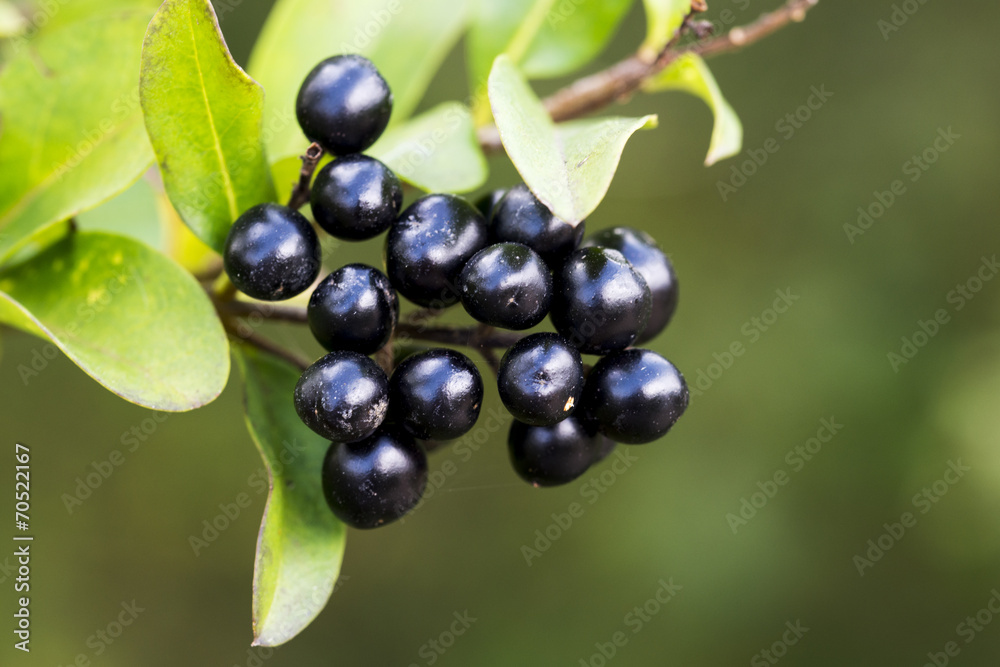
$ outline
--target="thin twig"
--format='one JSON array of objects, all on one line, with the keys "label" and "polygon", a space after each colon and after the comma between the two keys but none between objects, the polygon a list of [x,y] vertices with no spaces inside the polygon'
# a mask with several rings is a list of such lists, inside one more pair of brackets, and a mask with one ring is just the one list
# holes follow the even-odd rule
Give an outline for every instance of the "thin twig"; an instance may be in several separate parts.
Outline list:
[{"label": "thin twig", "polygon": [[[724,35],[678,48],[679,34],[665,48],[656,59],[651,62],[637,54],[596,73],[578,80],[548,97],[543,102],[553,120],[560,122],[580,117],[627,98],[642,87],[647,80],[661,71],[686,52],[706,57],[736,50],[760,40],[792,22],[801,22],[819,0],[789,0],[782,7],[764,15],[748,25],[734,28]],[[491,125],[480,129],[478,135],[481,146],[487,151],[502,150],[502,145],[496,127]]]},{"label": "thin twig", "polygon": [[376,363],[380,366],[387,376],[391,376],[394,369],[394,342],[391,338],[386,344],[376,352],[375,359]]},{"label": "thin twig", "polygon": [[445,326],[429,327],[403,322],[397,325],[396,334],[411,339],[476,348],[508,348],[520,340],[524,336],[512,332],[494,331],[485,336],[481,334],[480,327],[449,327]]},{"label": "thin twig", "polygon": [[308,323],[307,310],[301,307],[279,305],[267,303],[254,303],[232,300],[217,305],[221,310],[229,314],[244,316],[256,314],[266,319],[280,321],[299,323]]},{"label": "thin twig", "polygon": [[308,360],[253,332],[245,333],[239,332],[235,326],[230,322],[224,320],[224,325],[227,331],[235,338],[279,358],[284,360],[303,371],[311,365]]},{"label": "thin twig", "polygon": [[402,321],[415,324],[420,324],[438,317],[445,312],[446,309],[426,307],[411,312],[406,315]]},{"label": "thin twig", "polygon": [[322,158],[324,154],[324,150],[319,144],[314,142],[308,148],[305,154],[301,156],[302,164],[299,179],[292,191],[289,201],[288,206],[294,210],[298,210],[310,200],[310,189],[312,177],[319,162]]}]

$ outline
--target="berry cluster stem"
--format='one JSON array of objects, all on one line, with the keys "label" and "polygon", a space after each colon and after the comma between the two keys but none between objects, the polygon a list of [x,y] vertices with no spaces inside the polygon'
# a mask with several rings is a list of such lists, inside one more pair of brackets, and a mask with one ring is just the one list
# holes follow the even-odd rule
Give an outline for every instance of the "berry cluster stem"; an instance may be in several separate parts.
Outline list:
[{"label": "berry cluster stem", "polygon": [[309,146],[304,155],[300,157],[302,164],[298,181],[294,187],[287,206],[294,210],[298,210],[310,200],[310,188],[313,175],[324,154],[324,150],[319,144],[314,142]]},{"label": "berry cluster stem", "polygon": [[[803,22],[808,11],[818,4],[819,0],[788,0],[782,7],[763,15],[748,25],[733,28],[725,34],[683,46],[678,45],[684,32],[691,28],[696,34],[701,32],[688,16],[673,38],[656,57],[651,59],[642,53],[637,53],[596,73],[582,78],[557,91],[543,100],[544,106],[556,123],[580,117],[621,101],[625,101],[647,81],[687,52],[708,57],[740,49],[764,38],[793,22]],[[478,136],[481,145],[485,151],[498,151],[503,149],[496,126],[489,125],[479,129]]]}]

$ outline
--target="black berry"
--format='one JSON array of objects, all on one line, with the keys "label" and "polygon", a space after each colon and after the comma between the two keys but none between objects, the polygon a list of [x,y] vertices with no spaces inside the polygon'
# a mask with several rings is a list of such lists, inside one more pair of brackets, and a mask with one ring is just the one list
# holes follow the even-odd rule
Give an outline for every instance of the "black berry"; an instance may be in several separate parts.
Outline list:
[{"label": "black berry", "polygon": [[304,371],[295,389],[294,402],[298,415],[309,428],[325,438],[338,442],[348,442],[363,439],[374,433],[384,420],[388,407],[388,381],[383,371],[369,358],[357,352],[337,351],[326,355]]},{"label": "black berry", "polygon": [[646,325],[651,309],[651,294],[645,282],[619,251],[604,248],[581,248],[571,254],[557,275],[551,317],[557,331],[584,353],[605,354],[632,345]]},{"label": "black berry", "polygon": [[484,389],[479,371],[466,356],[453,350],[439,348],[427,352],[410,356],[399,365],[390,380],[390,400],[393,417],[414,437],[426,440],[444,440],[456,438],[468,432],[476,423],[482,404]]},{"label": "black berry", "polygon": [[387,524],[403,516],[418,504],[426,487],[428,471],[426,452],[407,434],[398,430],[384,428],[364,440],[350,443],[332,443],[324,460],[322,471],[322,486],[326,500],[335,515],[343,522],[356,528],[368,529]]},{"label": "black berry", "polygon": [[554,486],[567,483],[579,477],[591,466],[595,459],[598,443],[577,419],[571,417],[551,426],[532,426],[516,420],[511,426],[508,438],[508,447],[512,466],[519,476],[535,486]]},{"label": "black berry", "polygon": [[621,252],[643,278],[650,289],[652,298],[652,308],[650,317],[645,328],[636,340],[636,344],[647,342],[660,333],[669,323],[677,307],[679,292],[677,277],[670,261],[651,236],[642,231],[626,227],[617,227],[598,231],[584,243],[584,247],[597,246],[610,248]]},{"label": "black berry", "polygon": [[296,112],[299,123],[307,137],[335,155],[342,155],[361,152],[373,144],[380,136],[389,122],[393,103],[392,95],[388,85],[376,68],[368,59],[358,55],[338,55],[322,61],[306,77],[299,91],[296,104]]},{"label": "black berry", "polygon": [[491,241],[496,242],[508,241],[525,244],[538,252],[549,267],[557,269],[568,255],[576,249],[584,235],[585,225],[582,221],[575,226],[557,217],[522,184],[510,189],[495,205],[490,225]]},{"label": "black berry", "polygon": [[461,272],[458,282],[462,303],[469,314],[481,323],[513,330],[528,329],[540,323],[548,313],[552,295],[552,280],[548,268],[539,255],[525,245],[514,243],[500,243],[485,248],[472,257]]},{"label": "black berry", "polygon": [[271,301],[289,299],[306,290],[317,279],[321,266],[321,256],[319,240],[309,221],[299,213],[287,207],[271,203],[258,205],[249,209],[238,218],[229,231],[224,248],[224,267],[231,281],[240,291],[256,299]]},{"label": "black berry", "polygon": [[403,198],[402,187],[398,178],[388,167],[376,159],[362,155],[347,155],[328,163],[317,174],[311,190],[311,207],[315,220],[323,229],[334,237],[346,240],[363,240],[375,237],[388,229],[398,216]]},{"label": "black berry", "polygon": [[583,399],[583,408],[596,422],[601,432],[613,441],[629,444],[641,444],[651,442],[666,434],[687,408],[689,397],[688,388],[682,375],[670,362],[655,352],[641,349],[629,349],[603,357],[593,368],[586,382]]},{"label": "black berry", "polygon": [[540,426],[551,426],[570,416],[579,402],[584,386],[584,370],[579,352],[560,335],[546,332],[529,335],[518,342],[503,355],[498,374],[498,387],[501,400],[514,418],[529,425]]},{"label": "black berry", "polygon": [[475,205],[488,222],[491,218],[494,210],[497,204],[507,192],[507,189],[496,189],[486,193],[476,200]]},{"label": "black berry", "polygon": [[307,312],[309,326],[317,341],[329,351],[342,350],[358,352],[365,355],[372,354],[384,346],[392,334],[398,319],[399,307],[398,296],[383,273],[372,267],[361,264],[352,264],[341,268],[328,275],[314,290],[309,301]]},{"label": "black berry", "polygon": [[398,222],[392,226],[386,238],[385,257],[388,277],[395,288],[409,300],[421,306],[439,308],[459,302],[459,292],[456,284],[461,271],[470,258],[486,245],[487,237],[486,223],[477,209],[463,199],[453,195],[435,194],[420,198],[403,211]]}]

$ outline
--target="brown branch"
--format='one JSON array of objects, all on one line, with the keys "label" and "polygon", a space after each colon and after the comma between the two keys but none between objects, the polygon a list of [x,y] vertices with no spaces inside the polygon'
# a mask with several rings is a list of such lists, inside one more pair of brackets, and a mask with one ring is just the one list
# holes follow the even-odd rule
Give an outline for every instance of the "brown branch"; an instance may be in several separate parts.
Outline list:
[{"label": "brown branch", "polygon": [[247,333],[243,333],[239,332],[232,322],[223,320],[224,327],[234,338],[279,358],[284,360],[303,371],[308,368],[311,364],[308,360],[253,332]]},{"label": "brown branch", "polygon": [[253,303],[234,300],[217,304],[218,309],[228,314],[243,316],[257,314],[266,319],[280,321],[299,323],[307,323],[307,309],[299,307],[278,305],[263,303]]},{"label": "brown branch", "polygon": [[[625,100],[640,88],[647,80],[661,71],[686,52],[706,57],[736,50],[760,40],[792,22],[802,22],[807,14],[820,0],[788,0],[784,6],[762,16],[750,24],[733,28],[727,34],[679,48],[680,34],[688,25],[687,20],[674,38],[653,61],[634,55],[592,75],[580,79],[542,100],[555,123],[580,117],[603,108],[615,102]],[[497,151],[503,149],[496,126],[480,128],[478,135],[481,146],[487,151]]]},{"label": "brown branch", "polygon": [[294,210],[298,210],[310,200],[310,188],[312,177],[319,162],[324,155],[324,151],[320,145],[314,142],[308,148],[305,154],[301,156],[302,164],[299,179],[293,189],[288,205],[288,207]]},{"label": "brown branch", "polygon": [[415,340],[421,340],[443,344],[462,346],[480,349],[509,348],[524,336],[512,332],[492,331],[485,333],[482,328],[477,326],[467,327],[430,327],[403,322],[397,325],[396,334]]}]

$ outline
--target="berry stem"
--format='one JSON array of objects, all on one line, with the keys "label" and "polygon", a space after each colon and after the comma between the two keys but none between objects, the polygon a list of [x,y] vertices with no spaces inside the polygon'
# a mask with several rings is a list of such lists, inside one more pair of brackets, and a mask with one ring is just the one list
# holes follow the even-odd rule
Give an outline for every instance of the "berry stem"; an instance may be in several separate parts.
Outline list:
[{"label": "berry stem", "polygon": [[444,326],[430,327],[404,322],[397,324],[396,335],[414,340],[419,340],[489,350],[511,347],[524,336],[520,334],[491,330],[487,331],[478,326],[462,327],[452,327]]},{"label": "berry stem", "polygon": [[311,365],[308,360],[253,332],[242,331],[232,320],[223,319],[224,328],[230,335],[232,340],[241,342],[252,346],[286,361],[297,368],[304,371]]},{"label": "berry stem", "polygon": [[324,150],[319,144],[314,142],[309,146],[304,155],[301,156],[302,165],[299,178],[293,189],[287,207],[297,211],[310,200],[310,188],[313,175],[324,154]]},{"label": "berry stem", "polygon": [[[680,38],[687,29],[692,28],[696,34],[702,33],[701,27],[691,24],[689,15],[675,36],[655,58],[638,53],[594,74],[581,78],[542,100],[555,123],[580,117],[615,103],[625,101],[649,79],[660,72],[686,52],[708,57],[736,50],[760,40],[793,22],[803,22],[808,11],[818,4],[819,0],[788,0],[783,6],[744,26],[735,27],[723,35],[679,47]],[[478,135],[481,146],[487,151],[498,151],[503,149],[496,126],[488,125],[479,129]]]}]

